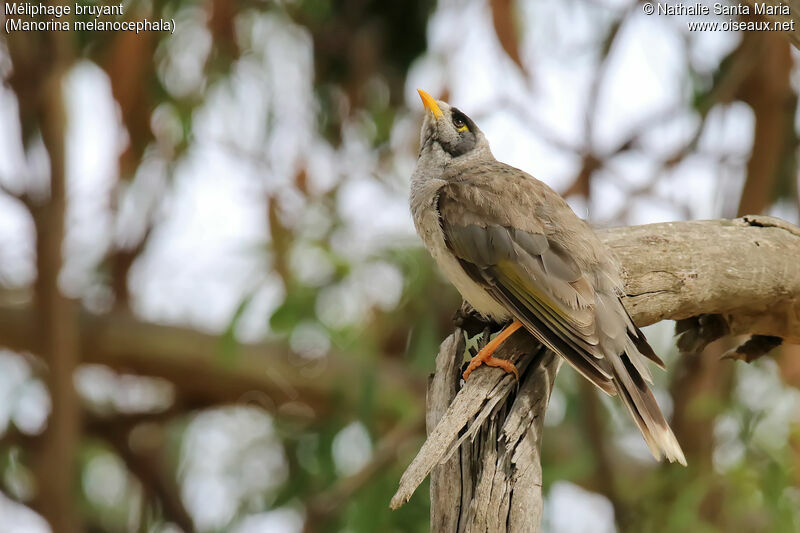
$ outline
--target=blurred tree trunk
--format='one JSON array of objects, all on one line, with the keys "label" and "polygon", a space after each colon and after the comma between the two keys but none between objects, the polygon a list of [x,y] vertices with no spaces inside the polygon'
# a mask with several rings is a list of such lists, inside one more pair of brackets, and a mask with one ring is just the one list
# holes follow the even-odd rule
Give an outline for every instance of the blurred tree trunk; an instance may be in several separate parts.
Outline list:
[{"label": "blurred tree trunk", "polygon": [[51,409],[44,432],[31,449],[36,480],[36,491],[32,505],[50,524],[52,530],[58,533],[71,533],[83,530],[76,509],[79,491],[76,462],[81,430],[80,402],[72,381],[80,357],[76,307],[60,292],[58,280],[62,268],[67,204],[66,149],[66,112],[63,88],[63,80],[73,61],[71,36],[69,32],[15,32],[7,41],[13,67],[9,82],[18,99],[24,146],[28,149],[39,133],[49,161],[49,184],[49,188],[27,185],[20,199],[30,212],[35,227],[37,275],[34,290],[34,310],[31,329],[34,333],[28,350],[41,356],[46,366],[43,377],[49,393]]},{"label": "blurred tree trunk", "polygon": [[63,99],[62,82],[64,67],[54,69],[51,76],[47,79],[42,110],[39,120],[43,141],[48,153],[50,162],[50,191],[48,199],[35,205],[32,210],[36,230],[37,256],[36,308],[41,334],[39,351],[48,367],[44,379],[50,393],[51,411],[36,459],[37,492],[34,507],[47,519],[54,531],[68,533],[81,530],[75,510],[76,494],[79,490],[76,472],[76,461],[80,435],[80,405],[73,383],[73,375],[79,361],[76,311],[73,304],[59,291],[58,280],[62,265],[62,255],[67,197],[65,149],[66,114]]},{"label": "blurred tree trunk", "polygon": [[[800,345],[794,344],[781,346],[778,362],[782,378],[785,383],[796,388],[800,389]],[[795,465],[800,465],[800,423],[795,421],[790,432],[789,443],[794,459]],[[795,468],[794,475],[794,483],[796,487],[800,487],[800,468]]]},{"label": "blurred tree trunk", "polygon": [[790,83],[792,64],[790,46],[782,36],[766,32],[747,32],[744,37],[742,47],[749,47],[754,50],[750,57],[758,58],[753,64],[739,91],[738,97],[751,106],[755,116],[755,122],[753,146],[747,165],[746,178],[736,216],[763,213],[775,200],[776,187],[783,169],[790,180],[796,179],[794,159],[796,146],[794,123],[797,100]]}]

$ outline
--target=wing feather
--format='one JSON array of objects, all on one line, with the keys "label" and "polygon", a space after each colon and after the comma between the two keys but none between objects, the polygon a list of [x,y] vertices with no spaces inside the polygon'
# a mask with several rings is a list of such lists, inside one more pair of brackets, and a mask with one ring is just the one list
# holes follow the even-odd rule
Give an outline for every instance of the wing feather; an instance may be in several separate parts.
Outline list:
[{"label": "wing feather", "polygon": [[565,254],[553,250],[544,234],[538,234],[497,225],[459,224],[450,223],[447,218],[447,206],[440,206],[443,229],[448,246],[459,259],[464,269],[474,280],[482,285],[500,302],[510,309],[540,341],[564,357],[577,370],[609,394],[616,393],[611,380],[613,375],[602,358],[593,310],[586,304],[594,300],[594,291],[574,262],[564,258]]}]

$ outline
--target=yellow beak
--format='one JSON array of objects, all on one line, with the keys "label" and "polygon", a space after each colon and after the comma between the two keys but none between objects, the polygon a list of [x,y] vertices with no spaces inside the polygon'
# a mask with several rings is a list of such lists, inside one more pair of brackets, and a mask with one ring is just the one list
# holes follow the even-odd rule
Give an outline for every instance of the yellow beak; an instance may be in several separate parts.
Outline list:
[{"label": "yellow beak", "polygon": [[441,118],[443,114],[436,101],[431,95],[424,91],[418,88],[418,92],[426,109],[430,111],[437,119]]}]

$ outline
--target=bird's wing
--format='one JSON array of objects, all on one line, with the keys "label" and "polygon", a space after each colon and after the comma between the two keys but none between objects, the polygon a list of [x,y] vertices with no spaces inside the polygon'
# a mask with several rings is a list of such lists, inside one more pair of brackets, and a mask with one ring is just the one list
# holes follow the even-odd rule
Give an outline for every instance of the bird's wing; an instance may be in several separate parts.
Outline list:
[{"label": "bird's wing", "polygon": [[612,373],[604,359],[603,347],[599,343],[601,333],[595,311],[597,295],[592,285],[573,258],[549,238],[543,227],[537,228],[535,222],[527,221],[527,231],[514,226],[487,203],[476,201],[474,186],[466,183],[451,183],[441,189],[438,200],[440,220],[446,243],[468,275],[517,318],[544,344],[561,355],[577,370],[606,392],[613,395]]}]

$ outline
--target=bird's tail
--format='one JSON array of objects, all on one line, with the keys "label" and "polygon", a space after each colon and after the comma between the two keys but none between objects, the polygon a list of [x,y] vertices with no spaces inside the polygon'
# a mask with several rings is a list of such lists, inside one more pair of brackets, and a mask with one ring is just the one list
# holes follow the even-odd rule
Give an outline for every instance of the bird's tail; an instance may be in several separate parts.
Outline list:
[{"label": "bird's tail", "polygon": [[[681,447],[664,417],[647,383],[631,360],[626,352],[613,360],[613,382],[618,394],[640,430],[648,447],[655,458],[660,461],[662,454],[671,462],[677,461],[685,467],[687,463]],[[632,357],[642,357],[637,353],[633,353]]]}]

